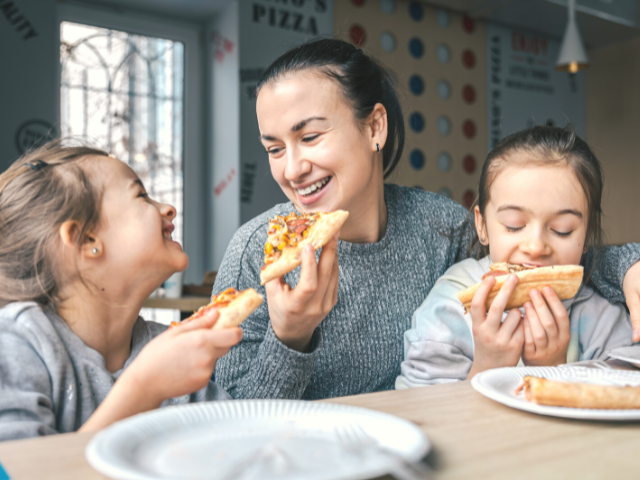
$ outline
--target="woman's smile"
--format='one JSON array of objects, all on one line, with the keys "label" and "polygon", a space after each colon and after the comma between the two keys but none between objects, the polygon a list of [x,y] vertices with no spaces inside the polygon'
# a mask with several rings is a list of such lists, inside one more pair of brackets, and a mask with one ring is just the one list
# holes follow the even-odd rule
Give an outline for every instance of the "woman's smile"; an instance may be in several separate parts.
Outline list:
[{"label": "woman's smile", "polygon": [[301,204],[309,206],[321,199],[328,190],[333,178],[331,175],[314,182],[305,184],[301,187],[293,187]]}]

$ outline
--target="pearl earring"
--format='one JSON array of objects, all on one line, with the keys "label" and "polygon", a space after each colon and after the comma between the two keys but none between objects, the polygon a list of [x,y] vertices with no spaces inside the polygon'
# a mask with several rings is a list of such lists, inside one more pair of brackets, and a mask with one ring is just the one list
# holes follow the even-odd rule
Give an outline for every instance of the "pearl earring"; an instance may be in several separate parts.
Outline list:
[{"label": "pearl earring", "polygon": [[96,255],[99,253],[99,249],[94,247],[92,250],[92,252],[95,256]]}]

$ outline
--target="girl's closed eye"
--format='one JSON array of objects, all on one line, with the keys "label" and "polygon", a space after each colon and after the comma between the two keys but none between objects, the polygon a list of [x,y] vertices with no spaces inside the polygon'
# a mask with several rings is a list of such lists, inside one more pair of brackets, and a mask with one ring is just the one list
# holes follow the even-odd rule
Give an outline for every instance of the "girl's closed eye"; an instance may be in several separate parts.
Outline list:
[{"label": "girl's closed eye", "polygon": [[309,143],[316,139],[321,135],[319,134],[313,134],[311,135],[310,135],[303,137],[302,141],[306,143]]},{"label": "girl's closed eye", "polygon": [[523,226],[517,227],[513,227],[505,225],[506,230],[509,232],[516,232],[520,231],[525,227]]},{"label": "girl's closed eye", "polygon": [[552,230],[553,232],[561,237],[567,237],[573,233],[573,231],[562,232],[554,230]]}]

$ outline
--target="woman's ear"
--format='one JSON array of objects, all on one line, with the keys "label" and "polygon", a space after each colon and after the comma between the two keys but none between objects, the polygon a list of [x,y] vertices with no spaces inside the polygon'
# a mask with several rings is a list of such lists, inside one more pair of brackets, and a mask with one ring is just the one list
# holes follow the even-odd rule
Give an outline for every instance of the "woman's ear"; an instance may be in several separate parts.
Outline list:
[{"label": "woman's ear", "polygon": [[386,142],[388,131],[387,113],[385,107],[378,102],[374,107],[369,117],[370,121],[369,123],[371,130],[372,151],[377,152],[382,150]]},{"label": "woman's ear", "polygon": [[479,206],[476,205],[474,209],[475,225],[479,240],[482,245],[488,245],[488,235],[486,230],[486,226],[482,214],[480,213]]},{"label": "woman's ear", "polygon": [[[80,232],[80,227],[77,221],[69,220],[62,223],[59,229],[59,234],[64,248],[73,251],[77,251],[77,243]],[[80,250],[84,258],[96,258],[101,256],[103,251],[103,246],[101,240],[95,236],[89,236],[80,247]]]}]

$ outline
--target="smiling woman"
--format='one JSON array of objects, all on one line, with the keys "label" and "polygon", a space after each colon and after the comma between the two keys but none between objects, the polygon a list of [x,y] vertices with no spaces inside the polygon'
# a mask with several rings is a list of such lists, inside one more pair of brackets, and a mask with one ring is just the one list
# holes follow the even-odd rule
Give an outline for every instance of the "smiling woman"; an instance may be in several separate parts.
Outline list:
[{"label": "smiling woman", "polygon": [[[265,72],[257,87],[257,113],[262,142],[268,155],[272,174],[291,202],[274,207],[241,227],[232,239],[219,270],[213,294],[228,288],[261,290],[259,277],[270,217],[297,212],[346,210],[350,214],[339,235],[314,256],[313,249],[304,252],[301,267],[264,285],[267,301],[243,323],[243,341],[218,363],[216,378],[235,398],[297,398],[312,399],[350,395],[393,388],[403,357],[402,333],[410,327],[412,314],[425,298],[438,278],[455,262],[468,256],[475,231],[464,223],[467,212],[455,202],[436,194],[384,183],[384,178],[393,170],[404,148],[404,123],[394,84],[386,70],[361,50],[339,40],[323,39],[296,47],[276,60]],[[622,295],[620,283],[628,267],[640,258],[640,249],[608,250],[605,269],[594,271],[593,280],[610,297]]]}]

